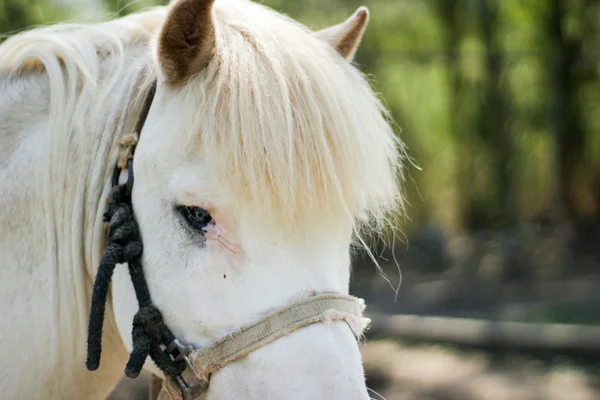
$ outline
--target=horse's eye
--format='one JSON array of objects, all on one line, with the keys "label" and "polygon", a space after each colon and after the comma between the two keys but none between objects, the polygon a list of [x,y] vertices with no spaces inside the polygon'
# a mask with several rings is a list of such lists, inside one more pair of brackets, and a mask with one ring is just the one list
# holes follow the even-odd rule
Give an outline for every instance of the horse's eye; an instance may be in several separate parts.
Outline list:
[{"label": "horse's eye", "polygon": [[203,232],[203,230],[210,222],[212,218],[208,211],[200,207],[194,206],[178,206],[177,210],[189,226],[190,227],[200,232]]}]

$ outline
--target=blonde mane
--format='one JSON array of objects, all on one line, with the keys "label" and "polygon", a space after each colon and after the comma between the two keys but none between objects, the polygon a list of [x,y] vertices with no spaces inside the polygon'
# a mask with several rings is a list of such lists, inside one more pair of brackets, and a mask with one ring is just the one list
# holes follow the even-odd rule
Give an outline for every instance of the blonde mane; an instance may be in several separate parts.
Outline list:
[{"label": "blonde mane", "polygon": [[193,79],[184,87],[181,106],[192,119],[187,125],[188,142],[192,148],[200,147],[223,174],[223,180],[231,183],[242,201],[254,203],[256,207],[289,221],[297,221],[323,217],[342,212],[356,218],[362,213],[368,215],[371,222],[383,222],[389,210],[395,210],[400,200],[398,186],[401,146],[390,125],[388,113],[377,98],[363,74],[302,25],[252,1],[216,1],[217,43],[215,57],[201,76]]},{"label": "blonde mane", "polygon": [[[240,201],[251,202],[262,210],[281,217],[288,222],[342,212],[356,219],[365,219],[379,223],[401,203],[398,187],[402,148],[390,125],[388,113],[377,98],[364,75],[303,26],[260,5],[244,0],[218,0],[214,6],[217,25],[217,53],[204,73],[190,80],[180,91],[181,109],[186,111],[172,117],[191,149],[201,149],[239,196]],[[156,9],[96,25],[61,25],[33,30],[12,37],[0,46],[0,70],[15,74],[43,68],[50,79],[51,91],[51,118],[55,131],[70,132],[83,123],[88,113],[100,104],[123,79],[133,57],[129,49],[142,42],[151,43],[165,16],[165,8]],[[143,53],[136,55],[144,59],[146,80],[135,93],[143,93],[149,81],[156,78],[155,64],[146,45]],[[101,66],[107,59],[111,60],[110,74],[103,74]]]},{"label": "blonde mane", "polygon": [[[49,110],[51,139],[58,154],[66,152],[74,132],[85,132],[86,126],[92,126],[106,118],[108,111],[127,109],[130,104],[112,105],[108,102],[119,96],[137,97],[146,91],[151,81],[139,78],[150,74],[148,67],[150,59],[147,45],[164,19],[166,8],[160,7],[145,12],[106,22],[91,24],[74,24],[66,23],[33,29],[8,38],[0,47],[0,76],[15,80],[34,74],[43,74],[47,77],[50,95]],[[138,81],[139,87],[133,88]]]}]

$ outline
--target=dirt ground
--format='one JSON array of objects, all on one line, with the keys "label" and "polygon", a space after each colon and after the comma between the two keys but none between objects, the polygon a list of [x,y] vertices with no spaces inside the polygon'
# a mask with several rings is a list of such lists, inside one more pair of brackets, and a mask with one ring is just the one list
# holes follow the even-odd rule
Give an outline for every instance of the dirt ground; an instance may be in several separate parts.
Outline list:
[{"label": "dirt ground", "polygon": [[[407,346],[391,341],[378,340],[363,345],[362,350],[371,398],[375,400],[385,399],[390,400],[600,400],[600,376],[587,369],[558,360],[552,365],[533,359],[522,357],[503,358],[500,362],[496,356],[483,352],[461,352],[438,346]],[[134,381],[124,380],[109,400],[146,400],[146,391],[147,377],[143,376]]]},{"label": "dirt ground", "polygon": [[391,341],[379,341],[366,344],[363,349],[363,354],[369,386],[383,397],[371,393],[372,399],[403,400],[578,400],[600,400],[600,378],[591,372],[559,360],[552,366],[537,360],[514,356],[508,359],[483,352],[460,352],[437,346],[408,347]]}]

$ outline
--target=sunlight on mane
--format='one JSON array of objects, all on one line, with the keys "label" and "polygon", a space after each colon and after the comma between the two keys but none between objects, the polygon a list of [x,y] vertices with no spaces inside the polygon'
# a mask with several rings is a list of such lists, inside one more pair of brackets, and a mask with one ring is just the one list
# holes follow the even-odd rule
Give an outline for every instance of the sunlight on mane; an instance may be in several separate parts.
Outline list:
[{"label": "sunlight on mane", "polygon": [[[0,74],[6,74],[15,78],[26,74],[43,72],[47,75],[50,87],[50,122],[53,141],[57,150],[62,146],[67,146],[70,132],[85,129],[86,121],[90,117],[100,119],[105,118],[105,113],[98,112],[107,105],[108,97],[118,88],[125,90],[138,80],[142,83],[139,88],[129,90],[129,96],[135,100],[147,90],[148,82],[138,77],[147,75],[146,71],[127,69],[131,64],[134,48],[139,53],[134,56],[150,60],[146,45],[141,44],[150,42],[156,30],[160,27],[166,13],[165,7],[160,7],[148,11],[111,21],[92,24],[74,24],[66,23],[33,29],[10,37],[0,45]],[[125,109],[128,105],[121,105],[121,109]]]},{"label": "sunlight on mane", "polygon": [[28,30],[8,38],[4,43],[0,44],[0,71],[20,72],[44,67],[52,58],[67,63],[73,62],[77,64],[80,73],[87,78],[94,78],[93,71],[104,55],[111,54],[126,58],[122,53],[124,45],[148,40],[160,27],[166,14],[166,7],[157,7],[150,10],[114,20],[105,22],[86,24],[64,23]]},{"label": "sunlight on mane", "polygon": [[365,77],[327,44],[316,38],[307,28],[263,6],[247,1],[216,1],[217,44],[216,55],[204,72],[191,80],[177,94],[179,106],[192,118],[191,130],[188,126],[188,142],[190,149],[199,149],[222,174],[222,180],[230,183],[240,202],[251,202],[263,212],[284,220],[292,227],[296,221],[309,221],[343,213],[357,219],[362,214],[368,215],[371,228],[383,222],[389,211],[396,209],[400,199],[397,185],[402,146],[394,134],[387,112],[373,93]]}]

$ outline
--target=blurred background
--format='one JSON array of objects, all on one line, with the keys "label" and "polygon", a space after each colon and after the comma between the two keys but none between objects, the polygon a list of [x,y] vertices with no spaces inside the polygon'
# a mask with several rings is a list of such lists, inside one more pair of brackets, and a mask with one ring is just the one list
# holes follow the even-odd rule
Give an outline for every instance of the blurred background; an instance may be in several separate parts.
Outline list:
[{"label": "blurred background", "polygon": [[[414,163],[408,163],[404,189],[408,205],[399,231],[374,246],[384,276],[361,250],[355,252],[351,293],[365,298],[374,321],[368,343],[362,346],[372,398],[403,399],[542,399],[600,399],[600,334],[597,326],[600,322],[600,4],[598,0],[267,0],[262,2],[316,29],[343,21],[362,4],[370,7],[371,21],[355,64],[368,75],[398,124],[398,134],[407,145]],[[166,1],[74,0],[0,0],[0,32],[10,32],[34,25],[70,20],[92,21],[134,12]],[[144,380],[122,383],[112,399],[143,398]]]}]

